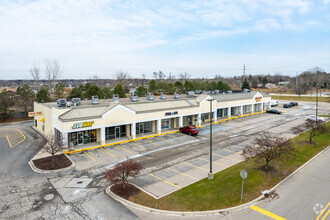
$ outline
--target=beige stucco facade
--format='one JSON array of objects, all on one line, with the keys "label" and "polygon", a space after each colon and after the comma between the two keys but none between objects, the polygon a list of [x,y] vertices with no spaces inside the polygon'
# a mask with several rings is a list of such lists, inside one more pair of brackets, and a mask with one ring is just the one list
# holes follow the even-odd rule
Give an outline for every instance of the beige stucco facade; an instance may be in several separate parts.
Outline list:
[{"label": "beige stucco facade", "polygon": [[[42,116],[35,116],[35,126],[38,131],[45,135],[54,135],[55,131],[62,134],[66,146],[71,145],[81,145],[80,141],[85,138],[85,140],[104,144],[107,140],[124,136],[134,139],[142,133],[153,132],[161,133],[166,129],[174,129],[185,125],[192,124],[198,126],[210,119],[210,99],[214,99],[212,103],[213,121],[217,121],[219,118],[251,113],[265,109],[269,106],[271,97],[263,93],[255,92],[253,94],[243,95],[241,99],[237,98],[240,95],[201,95],[194,98],[178,100],[155,101],[153,105],[154,109],[150,110],[151,108],[150,103],[123,103],[121,102],[108,108],[106,104],[102,105],[89,105],[59,108],[56,104],[40,103],[34,103],[34,112],[42,112]],[[98,115],[89,116],[86,112],[90,110],[93,114],[93,108],[103,108],[106,110]],[[76,116],[68,119],[69,114]],[[168,108],[170,102],[174,107]],[[81,112],[86,115],[78,115]],[[182,105],[189,102],[189,105]],[[231,96],[236,98],[231,100]],[[88,137],[92,135],[92,140]],[[83,126],[91,125],[87,127]]]}]

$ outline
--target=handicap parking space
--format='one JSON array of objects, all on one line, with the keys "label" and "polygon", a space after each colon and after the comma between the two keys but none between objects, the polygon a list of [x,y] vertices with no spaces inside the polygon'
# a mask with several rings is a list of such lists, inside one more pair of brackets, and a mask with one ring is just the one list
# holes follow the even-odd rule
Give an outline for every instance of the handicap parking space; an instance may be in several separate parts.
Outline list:
[{"label": "handicap parking space", "polygon": [[17,146],[26,140],[26,137],[20,129],[14,128],[0,128],[0,137],[1,137],[5,139],[5,142],[7,142],[10,148]]}]

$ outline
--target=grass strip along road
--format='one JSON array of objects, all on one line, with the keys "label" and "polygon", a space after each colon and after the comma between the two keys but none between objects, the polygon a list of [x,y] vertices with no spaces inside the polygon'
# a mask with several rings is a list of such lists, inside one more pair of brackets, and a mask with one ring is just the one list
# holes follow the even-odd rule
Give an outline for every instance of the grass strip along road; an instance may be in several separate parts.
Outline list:
[{"label": "grass strip along road", "polygon": [[[309,97],[303,96],[277,96],[275,95],[270,97],[275,100],[282,100],[297,101],[301,101],[316,102],[316,97],[314,96]],[[330,98],[328,97],[318,97],[318,101],[321,102],[326,102],[330,103]]]},{"label": "grass strip along road", "polygon": [[[158,209],[178,211],[198,211],[213,210],[236,206],[250,201],[260,196],[262,191],[266,189],[270,189],[283,179],[318,153],[330,145],[330,133],[322,134],[313,138],[314,144],[310,145],[308,142],[308,134],[304,133],[292,139],[295,149],[295,155],[283,161],[277,160],[272,161],[270,165],[276,169],[268,174],[258,168],[265,162],[253,160],[244,161],[215,174],[214,180],[203,179],[157,200],[142,191],[138,195],[131,196],[129,200],[138,204]],[[247,170],[248,177],[244,182],[244,194],[243,201],[240,202],[241,187],[242,181],[240,174],[241,169]],[[330,121],[326,125],[330,130]]]}]

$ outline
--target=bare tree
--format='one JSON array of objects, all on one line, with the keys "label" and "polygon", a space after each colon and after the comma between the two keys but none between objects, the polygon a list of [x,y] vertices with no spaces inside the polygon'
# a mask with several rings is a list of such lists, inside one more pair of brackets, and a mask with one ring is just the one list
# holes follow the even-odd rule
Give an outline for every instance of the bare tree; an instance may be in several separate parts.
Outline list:
[{"label": "bare tree", "polygon": [[299,98],[301,94],[305,94],[307,91],[308,90],[306,86],[302,85],[300,86],[298,86],[298,87],[294,89],[294,91],[298,96],[299,94]]},{"label": "bare tree", "polygon": [[135,161],[132,159],[127,158],[127,160],[117,164],[113,169],[107,171],[105,175],[105,179],[111,183],[114,184],[127,184],[128,182],[128,177],[136,178],[137,175],[141,173],[140,172],[143,168],[143,166],[139,163]]},{"label": "bare tree", "polygon": [[41,77],[41,68],[39,63],[35,63],[31,69],[30,70],[30,74],[35,81],[38,87],[38,91],[39,90]]},{"label": "bare tree", "polygon": [[256,138],[253,140],[252,144],[246,145],[243,149],[242,155],[246,159],[256,158],[256,159],[265,161],[265,165],[264,169],[268,172],[270,169],[269,163],[273,160],[277,158],[284,158],[293,154],[294,149],[292,144],[288,138],[273,135],[268,132],[263,132],[261,136]]},{"label": "bare tree", "polygon": [[179,77],[182,83],[183,83],[188,80],[189,80],[191,76],[192,75],[186,72],[182,73],[180,73],[180,77]]},{"label": "bare tree", "polygon": [[55,82],[59,77],[61,75],[62,71],[61,67],[58,61],[54,59],[55,60],[45,60],[45,72],[46,78],[48,81],[52,89],[54,87],[55,83]]},{"label": "bare tree", "polygon": [[52,158],[51,159],[51,166],[54,166],[55,157],[56,153],[60,152],[63,148],[64,144],[63,140],[61,136],[51,135],[49,135],[45,137],[47,142],[45,146],[44,147],[44,151],[50,154],[51,154]]},{"label": "bare tree", "polygon": [[114,78],[116,79],[116,83],[119,84],[123,85],[124,84],[124,80],[125,81],[130,78],[131,78],[131,77],[128,72],[118,71],[114,74]]},{"label": "bare tree", "polygon": [[174,75],[170,72],[167,77],[167,82],[169,82],[173,83],[176,77],[174,76],[176,75]]},{"label": "bare tree", "polygon": [[145,74],[142,74],[142,85],[145,86],[146,76]]},{"label": "bare tree", "polygon": [[306,131],[308,133],[309,139],[309,144],[312,144],[312,141],[314,137],[320,134],[324,134],[324,133],[328,132],[328,130],[327,126],[323,122],[319,120],[317,121],[307,120],[302,127],[301,125],[292,128],[291,131],[295,134],[299,134]]}]

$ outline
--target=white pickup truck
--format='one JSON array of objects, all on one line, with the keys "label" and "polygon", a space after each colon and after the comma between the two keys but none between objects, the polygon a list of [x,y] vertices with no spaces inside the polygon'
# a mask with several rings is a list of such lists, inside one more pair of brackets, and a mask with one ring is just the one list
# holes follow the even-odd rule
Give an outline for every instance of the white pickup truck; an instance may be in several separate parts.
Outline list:
[{"label": "white pickup truck", "polygon": [[270,106],[273,107],[279,106],[278,105],[278,101],[276,100],[271,100],[270,102]]}]

